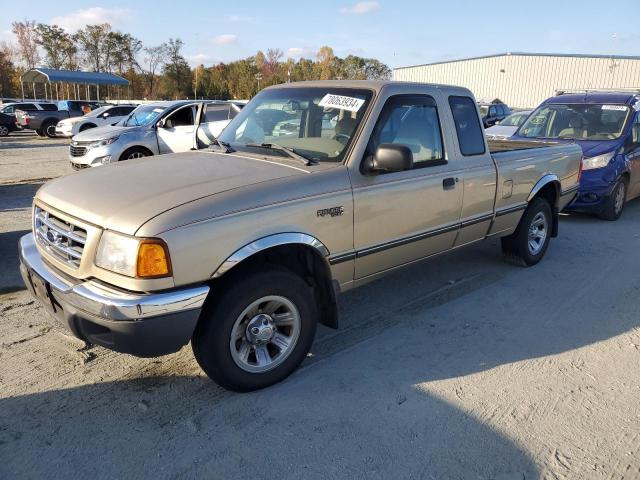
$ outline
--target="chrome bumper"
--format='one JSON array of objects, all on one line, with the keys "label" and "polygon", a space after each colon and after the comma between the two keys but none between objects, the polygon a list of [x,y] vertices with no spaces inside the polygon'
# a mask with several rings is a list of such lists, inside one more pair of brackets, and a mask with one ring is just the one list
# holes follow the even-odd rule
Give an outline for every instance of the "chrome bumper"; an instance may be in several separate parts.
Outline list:
[{"label": "chrome bumper", "polygon": [[63,322],[72,333],[79,338],[114,350],[141,356],[155,356],[177,351],[190,340],[205,300],[209,292],[209,287],[204,285],[158,293],[132,293],[111,288],[93,281],[73,281],[63,277],[45,263],[37,249],[33,233],[22,236],[19,243],[20,269],[25,284],[32,294],[41,301],[48,310]]}]

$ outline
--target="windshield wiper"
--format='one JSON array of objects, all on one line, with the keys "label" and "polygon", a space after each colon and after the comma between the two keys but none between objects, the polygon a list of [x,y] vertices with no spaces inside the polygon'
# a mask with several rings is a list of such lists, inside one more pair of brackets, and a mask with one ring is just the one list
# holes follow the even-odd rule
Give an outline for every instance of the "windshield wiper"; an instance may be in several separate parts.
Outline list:
[{"label": "windshield wiper", "polygon": [[232,153],[236,151],[235,149],[231,147],[229,143],[216,139],[212,142],[211,146],[220,146],[224,153]]},{"label": "windshield wiper", "polygon": [[302,162],[307,166],[314,165],[318,163],[315,159],[305,156],[297,152],[294,148],[288,147],[283,146],[275,143],[249,143],[244,145],[247,147],[253,147],[270,149],[279,151],[284,152],[291,158],[298,160]]}]

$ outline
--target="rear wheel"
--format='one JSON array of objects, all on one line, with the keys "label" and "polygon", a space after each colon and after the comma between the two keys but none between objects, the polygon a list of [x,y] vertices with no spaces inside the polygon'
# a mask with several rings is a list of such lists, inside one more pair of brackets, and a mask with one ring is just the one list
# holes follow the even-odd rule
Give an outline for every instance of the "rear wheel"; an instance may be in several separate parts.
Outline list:
[{"label": "rear wheel", "polygon": [[120,156],[119,161],[127,160],[145,157],[151,155],[148,150],[140,147],[133,147],[128,149]]},{"label": "rear wheel", "polygon": [[35,132],[38,137],[46,137],[46,135],[42,129],[36,129]]},{"label": "rear wheel", "polygon": [[8,127],[4,125],[0,125],[0,137],[3,137],[8,135],[9,133],[9,129]]},{"label": "rear wheel", "polygon": [[553,223],[552,212],[551,207],[545,199],[538,197],[532,200],[524,213],[516,230],[512,235],[502,238],[502,248],[509,259],[521,265],[530,266],[537,264],[543,257],[547,249],[551,236],[551,231]]},{"label": "rear wheel", "polygon": [[56,136],[55,127],[56,129],[56,123],[54,122],[48,122],[43,125],[42,130],[42,131],[47,137],[51,138],[55,138]]},{"label": "rear wheel", "polygon": [[317,311],[312,290],[299,276],[285,269],[271,268],[267,270],[236,277],[217,299],[205,308],[192,339],[193,352],[199,364],[209,377],[224,388],[235,391],[244,392],[260,389],[281,381],[293,372],[305,358],[310,349],[315,333],[317,322]]},{"label": "rear wheel", "polygon": [[628,186],[627,181],[623,176],[616,183],[607,201],[607,204],[600,217],[606,220],[613,221],[619,219],[623,211],[626,200]]}]

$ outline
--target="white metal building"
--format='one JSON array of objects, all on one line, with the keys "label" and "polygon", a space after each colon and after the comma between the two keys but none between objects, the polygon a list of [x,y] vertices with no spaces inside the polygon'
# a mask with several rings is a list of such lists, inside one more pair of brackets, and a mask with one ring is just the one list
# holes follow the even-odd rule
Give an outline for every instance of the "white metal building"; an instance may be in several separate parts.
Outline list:
[{"label": "white metal building", "polygon": [[555,54],[521,53],[517,52],[397,68],[393,70],[393,79],[398,80],[457,85],[469,88],[475,95],[477,99],[500,99],[512,107],[521,108],[535,107],[545,99],[555,94],[556,90],[630,88],[640,89],[640,57],[622,56]]}]

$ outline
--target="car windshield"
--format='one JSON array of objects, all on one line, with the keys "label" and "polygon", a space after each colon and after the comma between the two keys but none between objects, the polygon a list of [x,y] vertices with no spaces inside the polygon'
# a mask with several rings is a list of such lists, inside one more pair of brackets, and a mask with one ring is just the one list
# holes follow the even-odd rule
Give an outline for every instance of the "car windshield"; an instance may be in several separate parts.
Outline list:
[{"label": "car windshield", "polygon": [[518,131],[519,136],[531,138],[566,139],[581,140],[611,140],[619,138],[622,134],[631,109],[625,105],[601,104],[547,104],[538,108],[528,118]]},{"label": "car windshield", "polygon": [[149,125],[157,120],[159,117],[166,109],[165,107],[150,105],[141,105],[134,110],[122,123],[122,126],[144,126]]},{"label": "car windshield", "polygon": [[500,123],[501,126],[517,126],[521,125],[528,115],[524,113],[515,113],[508,116],[502,121]]},{"label": "car windshield", "polygon": [[486,116],[488,112],[488,106],[479,106],[480,114],[482,116]]},{"label": "car windshield", "polygon": [[286,151],[271,146],[283,147],[313,161],[330,162],[338,162],[342,160],[349,144],[368,107],[372,94],[369,90],[360,89],[307,87],[303,88],[294,87],[266,90],[257,95],[235,118],[218,138],[220,142],[240,151],[265,153],[265,149],[260,149],[261,145],[267,147],[269,155],[287,156]]}]

